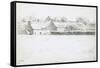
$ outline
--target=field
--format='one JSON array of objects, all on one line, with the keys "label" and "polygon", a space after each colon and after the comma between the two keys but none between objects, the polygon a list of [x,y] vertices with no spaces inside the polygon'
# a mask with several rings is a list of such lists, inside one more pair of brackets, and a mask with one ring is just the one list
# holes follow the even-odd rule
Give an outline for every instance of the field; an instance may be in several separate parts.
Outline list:
[{"label": "field", "polygon": [[17,35],[17,63],[18,65],[29,64],[36,64],[51,63],[67,62],[85,61],[91,61],[96,60],[96,39],[95,35]]}]

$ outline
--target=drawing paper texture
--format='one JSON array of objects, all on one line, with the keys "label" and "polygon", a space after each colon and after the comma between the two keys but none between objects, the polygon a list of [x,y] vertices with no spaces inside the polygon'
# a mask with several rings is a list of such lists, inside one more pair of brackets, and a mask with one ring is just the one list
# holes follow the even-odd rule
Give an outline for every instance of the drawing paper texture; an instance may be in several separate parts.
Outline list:
[{"label": "drawing paper texture", "polygon": [[16,33],[17,37],[16,39],[17,41],[16,46],[17,50],[16,48],[17,58],[16,56],[17,61],[17,65],[21,65],[36,64],[54,63],[69,62],[89,61],[95,61],[96,59],[96,8],[92,7],[84,7],[68,6],[50,5],[36,4],[18,3],[16,5],[17,10],[16,8]]}]

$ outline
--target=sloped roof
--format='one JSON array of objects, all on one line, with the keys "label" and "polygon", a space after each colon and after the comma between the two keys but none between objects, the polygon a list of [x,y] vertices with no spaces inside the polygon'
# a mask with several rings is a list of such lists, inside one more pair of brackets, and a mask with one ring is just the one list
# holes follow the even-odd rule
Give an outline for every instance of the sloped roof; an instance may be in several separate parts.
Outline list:
[{"label": "sloped roof", "polygon": [[56,30],[57,28],[53,22],[52,20],[47,27],[46,25],[46,29],[51,30]]}]

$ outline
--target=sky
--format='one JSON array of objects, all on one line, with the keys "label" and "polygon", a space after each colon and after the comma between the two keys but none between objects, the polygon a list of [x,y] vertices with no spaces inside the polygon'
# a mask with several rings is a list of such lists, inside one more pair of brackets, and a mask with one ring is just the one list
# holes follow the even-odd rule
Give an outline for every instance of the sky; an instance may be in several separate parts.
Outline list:
[{"label": "sky", "polygon": [[66,6],[52,5],[37,4],[22,3],[17,3],[17,21],[19,21],[21,19],[26,17],[27,19],[27,17],[32,16],[38,18],[46,18],[47,16],[56,17],[65,17],[69,19],[74,19],[80,17],[82,17],[90,20],[91,21],[96,21],[96,8],[94,7],[82,7],[70,6]]}]

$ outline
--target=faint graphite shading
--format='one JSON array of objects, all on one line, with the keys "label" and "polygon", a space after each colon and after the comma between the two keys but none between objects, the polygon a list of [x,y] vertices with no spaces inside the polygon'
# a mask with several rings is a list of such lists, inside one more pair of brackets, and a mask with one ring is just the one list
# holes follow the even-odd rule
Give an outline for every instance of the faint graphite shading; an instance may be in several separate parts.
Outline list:
[{"label": "faint graphite shading", "polygon": [[82,17],[75,18],[75,20],[68,20],[68,18],[64,17],[52,17],[48,16],[44,19],[41,19],[29,16],[28,20],[27,18],[23,18],[18,24],[17,26],[18,34],[23,35],[95,35],[96,30],[96,26],[95,22],[90,22],[89,20]]}]

